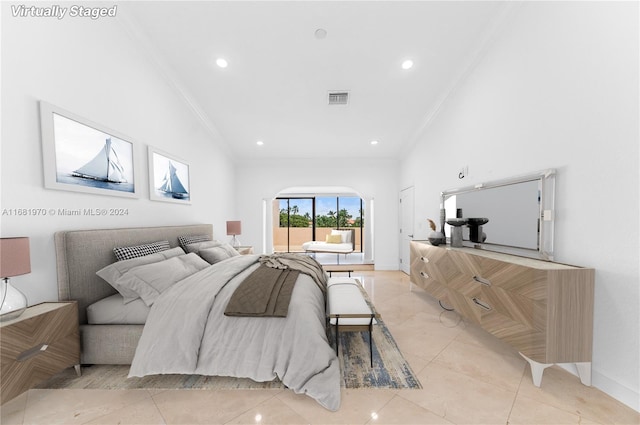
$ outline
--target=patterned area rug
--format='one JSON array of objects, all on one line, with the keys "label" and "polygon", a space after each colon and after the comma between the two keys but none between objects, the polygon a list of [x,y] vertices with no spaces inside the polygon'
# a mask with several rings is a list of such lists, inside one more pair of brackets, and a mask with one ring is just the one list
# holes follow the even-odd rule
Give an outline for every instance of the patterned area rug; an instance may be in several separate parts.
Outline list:
[{"label": "patterned area rug", "polygon": [[[339,357],[343,380],[342,386],[348,388],[411,388],[418,389],[422,387],[411,368],[402,355],[388,329],[382,320],[378,318],[377,324],[373,326],[373,368],[371,364],[368,332],[342,332],[338,334],[339,342]],[[334,336],[333,331],[329,338],[330,342],[335,349]]]},{"label": "patterned area rug", "polygon": [[[373,330],[373,369],[370,364],[369,343],[369,332],[339,332],[340,346],[339,358],[342,375],[342,386],[348,388],[422,388],[421,384],[404,358],[385,324],[379,318]],[[225,377],[193,375],[157,375],[140,378],[127,378],[129,365],[95,365],[82,367],[82,376],[78,377],[72,367],[37,386],[42,389],[162,389],[260,389],[285,388],[279,380],[267,382],[256,382],[250,379]],[[329,341],[335,349],[334,334],[330,332]]]}]

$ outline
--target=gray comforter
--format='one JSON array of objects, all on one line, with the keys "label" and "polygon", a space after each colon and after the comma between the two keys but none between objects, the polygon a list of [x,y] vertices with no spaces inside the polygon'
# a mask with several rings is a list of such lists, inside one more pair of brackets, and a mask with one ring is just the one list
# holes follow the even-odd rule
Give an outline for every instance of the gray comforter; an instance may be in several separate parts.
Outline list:
[{"label": "gray comforter", "polygon": [[287,317],[231,317],[223,315],[225,308],[235,288],[259,265],[257,255],[246,255],[233,257],[198,272],[182,280],[163,293],[152,306],[129,373],[129,377],[159,374],[190,374],[245,377],[261,382],[278,378],[288,387],[297,393],[305,393],[330,410],[336,411],[340,405],[340,375],[338,359],[327,341],[325,330],[325,305],[322,292],[310,276],[301,273],[294,288]]}]

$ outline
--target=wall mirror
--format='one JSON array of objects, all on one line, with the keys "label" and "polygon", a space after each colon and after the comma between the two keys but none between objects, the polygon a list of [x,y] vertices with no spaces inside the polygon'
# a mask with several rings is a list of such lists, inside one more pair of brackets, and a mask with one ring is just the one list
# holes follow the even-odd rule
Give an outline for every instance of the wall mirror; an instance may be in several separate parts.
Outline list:
[{"label": "wall mirror", "polygon": [[[538,173],[478,184],[471,186],[443,191],[441,195],[441,208],[444,208],[446,219],[461,218],[468,224],[462,226],[462,246],[506,253],[551,261],[553,257],[555,178],[555,170],[550,169]],[[445,224],[445,235],[451,240],[452,226]]]}]

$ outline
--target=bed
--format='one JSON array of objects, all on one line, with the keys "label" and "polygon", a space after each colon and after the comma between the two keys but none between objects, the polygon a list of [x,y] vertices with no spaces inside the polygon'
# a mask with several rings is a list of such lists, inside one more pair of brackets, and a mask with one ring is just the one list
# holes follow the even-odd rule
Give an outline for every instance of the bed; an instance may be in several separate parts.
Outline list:
[{"label": "bed", "polygon": [[355,250],[355,229],[350,229],[346,230],[332,229],[331,234],[326,237],[325,241],[310,241],[303,243],[302,247],[306,252],[317,253],[319,252],[324,253],[330,253],[345,254],[345,256]]},{"label": "bed", "polygon": [[[224,311],[240,285],[273,258],[255,255],[236,255],[211,265],[203,261],[205,251],[169,257],[169,252],[180,251],[179,237],[212,238],[212,225],[195,225],[95,230],[64,231],[55,234],[59,296],[59,300],[76,300],[78,304],[83,364],[131,364],[129,376],[142,376],[154,374],[190,374],[247,377],[257,381],[270,381],[278,377],[290,390],[308,395],[329,410],[338,410],[340,403],[340,374],[337,356],[327,341],[325,299],[321,286],[310,274],[300,273],[295,275],[295,284],[291,291],[286,317],[254,317],[227,315]],[[159,253],[144,255],[142,259],[161,254],[168,258],[132,270],[154,268],[157,275],[160,267],[172,267],[171,272],[161,272],[162,279],[170,275],[176,280],[157,292],[138,292],[139,298],[131,300],[97,275],[127,262],[117,261],[112,248],[134,246],[156,241],[168,241],[169,247]],[[138,305],[129,315],[116,314],[118,321],[111,317],[112,307],[119,308],[126,302],[126,306]],[[185,278],[179,273],[193,267]],[[179,259],[183,267],[173,267]],[[97,304],[101,314],[94,312]]]}]

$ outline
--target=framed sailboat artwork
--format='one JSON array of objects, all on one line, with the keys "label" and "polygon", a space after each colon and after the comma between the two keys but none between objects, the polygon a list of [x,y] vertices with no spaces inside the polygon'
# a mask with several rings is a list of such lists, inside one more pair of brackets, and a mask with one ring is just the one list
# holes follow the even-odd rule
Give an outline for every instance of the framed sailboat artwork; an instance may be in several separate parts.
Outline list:
[{"label": "framed sailboat artwork", "polygon": [[186,162],[158,149],[149,146],[148,151],[149,170],[150,196],[151,200],[184,204],[191,204],[191,196],[189,166]]},{"label": "framed sailboat artwork", "polygon": [[105,127],[45,102],[40,102],[41,125],[44,165],[45,188],[114,196],[137,198],[139,195],[135,172],[135,145],[127,137]]}]

